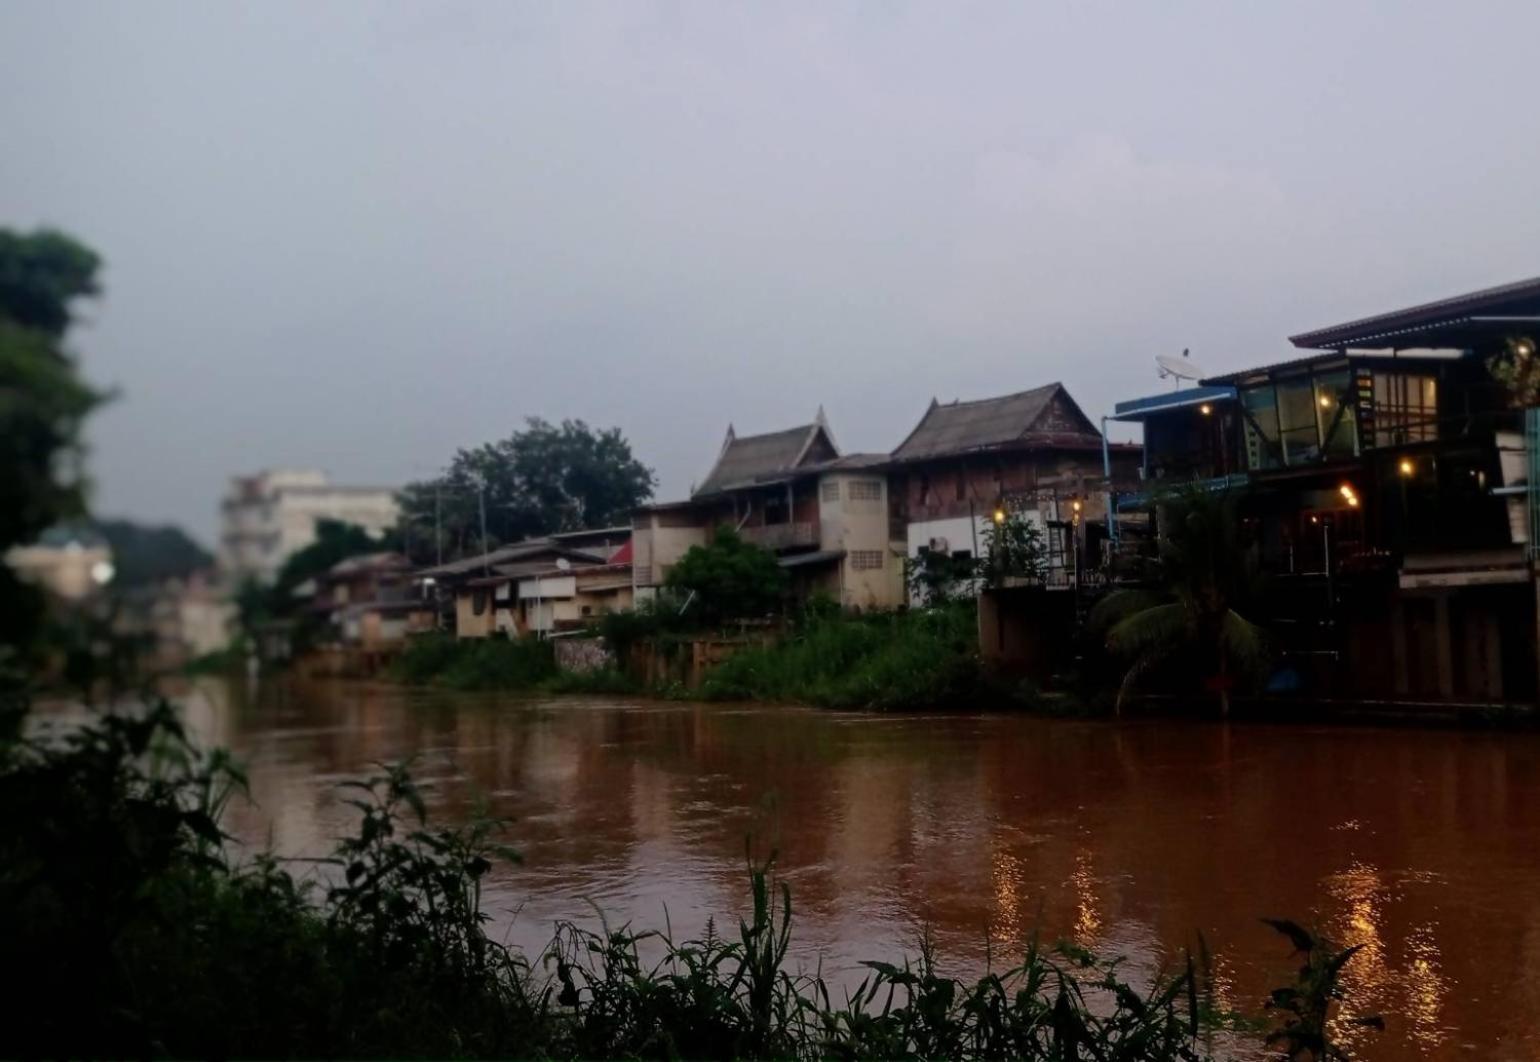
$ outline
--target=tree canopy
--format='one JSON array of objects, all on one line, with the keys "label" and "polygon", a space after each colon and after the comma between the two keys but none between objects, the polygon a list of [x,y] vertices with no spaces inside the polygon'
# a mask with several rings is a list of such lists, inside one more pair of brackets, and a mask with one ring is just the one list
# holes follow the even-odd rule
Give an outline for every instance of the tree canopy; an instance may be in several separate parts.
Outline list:
[{"label": "tree canopy", "polygon": [[[75,300],[96,294],[99,259],[93,251],[68,236],[47,229],[25,234],[0,228],[0,551],[31,540],[51,525],[83,514],[85,485],[81,426],[86,418],[104,398],[83,380],[63,344]],[[20,644],[33,638],[41,618],[40,595],[17,579],[8,567],[0,564],[0,643]]]},{"label": "tree canopy", "polygon": [[743,539],[733,528],[724,525],[717,528],[712,542],[705,546],[692,546],[668,572],[667,586],[677,593],[694,596],[690,606],[702,620],[712,623],[732,619],[763,616],[778,608],[786,587],[786,574],[771,553]]},{"label": "tree canopy", "polygon": [[652,470],[633,457],[631,447],[618,428],[594,429],[582,420],[564,420],[558,426],[539,418],[528,418],[525,427],[502,440],[457,452],[443,477],[409,485],[401,492],[401,532],[415,560],[426,562],[437,559],[436,508],[441,526],[443,557],[447,560],[479,553],[482,547],[480,507],[483,493],[488,547],[552,533],[610,526],[629,521],[630,510],[651,497],[656,481]]},{"label": "tree canopy", "polygon": [[97,520],[94,525],[111,548],[115,570],[114,583],[124,588],[157,584],[171,578],[185,578],[193,573],[211,568],[214,562],[212,556],[180,528],[173,526],[148,526],[121,519]]}]

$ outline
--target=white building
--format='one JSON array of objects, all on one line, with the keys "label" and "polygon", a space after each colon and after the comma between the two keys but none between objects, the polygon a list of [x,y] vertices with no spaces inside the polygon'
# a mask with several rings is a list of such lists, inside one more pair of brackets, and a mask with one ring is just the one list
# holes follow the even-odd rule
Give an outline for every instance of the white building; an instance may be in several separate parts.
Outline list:
[{"label": "white building", "polygon": [[397,523],[398,507],[394,490],[386,488],[337,486],[330,483],[325,473],[317,470],[270,470],[247,476],[234,476],[221,506],[222,526],[219,547],[220,570],[232,584],[251,577],[270,583],[289,557],[315,541],[317,522],[327,519],[353,524],[379,537]]}]

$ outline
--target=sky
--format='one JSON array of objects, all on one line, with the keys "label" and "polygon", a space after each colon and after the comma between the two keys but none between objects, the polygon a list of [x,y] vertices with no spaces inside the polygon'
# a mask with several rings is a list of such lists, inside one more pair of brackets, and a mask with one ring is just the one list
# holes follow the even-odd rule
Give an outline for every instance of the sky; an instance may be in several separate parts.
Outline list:
[{"label": "sky", "polygon": [[65,228],[105,256],[104,296],[86,306],[72,341],[90,378],[118,392],[89,429],[98,512],[180,525],[211,543],[227,477],[267,467],[323,467],[339,482],[396,485],[433,474],[459,448],[506,436],[531,415],[621,428],[672,498],[706,475],[730,421],[741,434],[807,423],[822,404],[845,451],[891,450],[932,399],[978,398],[1061,381],[1094,419],[1120,400],[1162,391],[1152,359],[1184,349],[1211,374],[1290,356],[1287,334],[1540,273],[1540,119],[1533,74],[1540,4],[1475,2],[849,3],[208,3],[8,1],[0,5],[0,226]]}]

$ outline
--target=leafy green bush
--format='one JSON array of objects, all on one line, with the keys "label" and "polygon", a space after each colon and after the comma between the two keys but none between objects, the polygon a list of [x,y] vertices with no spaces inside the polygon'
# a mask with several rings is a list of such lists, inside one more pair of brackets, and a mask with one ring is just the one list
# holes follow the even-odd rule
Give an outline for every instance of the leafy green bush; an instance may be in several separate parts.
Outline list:
[{"label": "leafy green bush", "polygon": [[533,638],[515,639],[488,638],[458,639],[448,635],[433,634],[414,639],[392,664],[392,674],[399,680],[413,684],[436,684],[464,690],[534,690],[558,673],[551,644]]},{"label": "leafy green bush", "polygon": [[969,601],[937,609],[855,616],[816,615],[776,645],[740,651],[709,672],[701,685],[701,697],[715,700],[761,699],[809,703],[827,707],[893,709],[960,704],[989,691],[978,659],[975,606]]}]

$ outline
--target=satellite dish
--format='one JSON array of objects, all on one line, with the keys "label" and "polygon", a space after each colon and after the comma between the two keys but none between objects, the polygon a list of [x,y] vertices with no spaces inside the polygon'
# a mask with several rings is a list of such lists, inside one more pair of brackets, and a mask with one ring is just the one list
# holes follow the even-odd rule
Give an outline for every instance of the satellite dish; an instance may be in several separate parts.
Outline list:
[{"label": "satellite dish", "polygon": [[566,558],[558,558],[555,562],[557,569],[564,572],[569,570],[571,566],[570,561]]},{"label": "satellite dish", "polygon": [[1177,379],[1179,387],[1182,380],[1200,380],[1206,373],[1195,363],[1190,360],[1188,351],[1185,347],[1181,356],[1165,355],[1157,355],[1155,359],[1158,369],[1160,379],[1171,378]]}]

